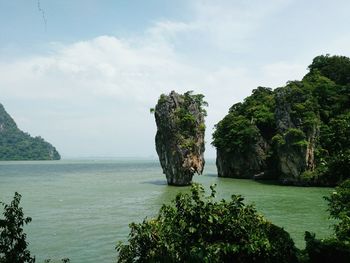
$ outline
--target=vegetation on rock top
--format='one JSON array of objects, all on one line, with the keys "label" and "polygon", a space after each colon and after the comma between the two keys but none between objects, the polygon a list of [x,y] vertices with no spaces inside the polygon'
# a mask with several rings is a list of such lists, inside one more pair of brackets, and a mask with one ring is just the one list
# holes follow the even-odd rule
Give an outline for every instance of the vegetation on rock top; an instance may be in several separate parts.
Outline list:
[{"label": "vegetation on rock top", "polygon": [[200,94],[194,94],[190,91],[186,92],[182,95],[173,91],[168,95],[161,95],[155,108],[149,111],[154,112],[157,126],[157,132],[155,140],[156,144],[156,148],[163,171],[167,178],[168,184],[177,185],[187,185],[191,183],[192,177],[195,172],[201,174],[204,167],[204,158],[203,154],[205,149],[204,142],[204,137],[205,129],[204,118],[206,114],[204,107],[208,105],[204,100],[204,95]]},{"label": "vegetation on rock top", "polygon": [[309,67],[309,73],[300,81],[289,81],[286,86],[273,90],[269,88],[259,87],[241,103],[234,104],[230,109],[228,114],[216,125],[216,129],[213,134],[213,145],[217,148],[218,154],[217,161],[220,176],[234,177],[242,172],[244,166],[239,162],[241,158],[246,158],[252,168],[247,178],[251,178],[257,174],[263,173],[265,178],[272,178],[297,182],[314,184],[335,185],[350,177],[350,59],[342,56],[326,56],[317,56]]}]

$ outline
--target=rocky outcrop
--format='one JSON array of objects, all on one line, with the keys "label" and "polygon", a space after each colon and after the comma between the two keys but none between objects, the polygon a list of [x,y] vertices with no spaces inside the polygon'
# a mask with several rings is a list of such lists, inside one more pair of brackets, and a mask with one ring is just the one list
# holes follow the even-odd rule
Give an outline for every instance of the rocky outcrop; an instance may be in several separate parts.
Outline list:
[{"label": "rocky outcrop", "polygon": [[11,117],[5,110],[3,106],[0,103],[0,160],[59,160],[60,156],[56,149],[50,143],[46,142],[43,138],[39,137],[32,137],[28,134],[20,130],[17,126],[15,122]]},{"label": "rocky outcrop", "polygon": [[255,178],[262,177],[266,168],[267,150],[269,146],[265,140],[259,134],[257,142],[251,145],[243,152],[235,151],[227,152],[223,149],[218,148],[217,151],[216,165],[217,167],[219,177],[224,177],[243,178],[250,179]]},{"label": "rocky outcrop", "polygon": [[315,154],[319,133],[319,118],[316,104],[312,100],[312,94],[304,89],[303,82],[290,82],[287,86],[272,91],[267,88],[260,87],[253,91],[252,95],[246,99],[244,103],[239,103],[231,107],[229,114],[219,122],[213,135],[214,140],[213,144],[217,149],[217,157],[216,161],[219,177],[266,179],[277,179],[284,183],[300,183],[302,175],[305,171],[313,171],[315,167]]},{"label": "rocky outcrop", "polygon": [[[218,172],[218,176],[222,177],[245,178],[259,178],[266,177],[266,173],[270,149],[271,147],[269,143],[271,130],[275,129],[268,126],[274,123],[274,117],[272,111],[274,104],[273,94],[271,89],[263,87],[259,87],[254,90],[252,95],[248,100],[243,103],[237,103],[231,107],[228,114],[216,125],[216,129],[213,135],[213,144],[217,149],[217,156],[216,161]],[[264,103],[263,111],[257,111],[255,99],[259,103]]]},{"label": "rocky outcrop", "polygon": [[[275,114],[277,131],[281,139],[280,143],[276,145],[276,157],[279,174],[279,180],[285,183],[297,183],[301,181],[301,175],[306,171],[313,171],[315,168],[315,159],[314,155],[316,146],[317,139],[319,134],[319,127],[316,122],[310,125],[305,125],[303,119],[293,116],[293,111],[291,103],[291,88],[288,86],[276,90],[276,107]],[[302,85],[299,82],[298,85]]]},{"label": "rocky outcrop", "polygon": [[319,118],[316,104],[312,102],[312,94],[304,89],[303,82],[290,82],[287,86],[273,90],[261,87],[253,91],[253,94],[242,103],[238,103],[231,107],[229,113],[223,120],[219,122],[213,135],[214,140],[213,144],[217,147],[217,162],[218,176],[223,177],[264,179],[278,179],[284,183],[298,183],[302,180],[301,176],[306,171],[313,171],[315,167],[315,159],[314,155],[319,133]]},{"label": "rocky outcrop", "polygon": [[168,184],[181,186],[190,184],[194,173],[201,174],[204,168],[204,152],[205,148],[204,143],[204,138],[205,128],[204,121],[205,111],[202,109],[205,104],[202,95],[193,95],[189,92],[181,95],[173,91],[168,95],[161,95],[154,110],[157,127],[157,131],[155,139],[156,149],[163,172],[166,176]]},{"label": "rocky outcrop", "polygon": [[339,56],[331,56],[317,56],[309,67],[310,71],[299,81],[288,81],[286,85],[273,90],[269,88],[259,87],[253,90],[252,94],[240,102],[233,105],[226,116],[217,124],[213,136],[213,144],[217,150],[217,161],[218,175],[225,177],[271,179],[276,179],[285,184],[308,185],[335,185],[350,177],[349,173],[350,147],[349,139],[350,129],[349,125],[350,99],[349,87],[350,83],[350,58]]}]

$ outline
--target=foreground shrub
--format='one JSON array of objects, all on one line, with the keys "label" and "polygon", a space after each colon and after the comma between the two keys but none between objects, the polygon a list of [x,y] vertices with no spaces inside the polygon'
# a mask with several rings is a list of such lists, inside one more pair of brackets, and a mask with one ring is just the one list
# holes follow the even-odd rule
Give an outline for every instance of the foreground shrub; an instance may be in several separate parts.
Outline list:
[{"label": "foreground shrub", "polygon": [[262,216],[258,214],[253,205],[244,205],[242,196],[233,194],[230,201],[215,201],[215,189],[211,186],[211,195],[206,197],[202,186],[194,184],[191,189],[191,194],[178,194],[171,205],[163,205],[156,219],[146,220],[139,224],[134,223],[130,224],[131,231],[129,235],[128,244],[118,243],[117,248],[119,255],[118,262],[296,262],[296,249],[292,240],[287,232],[269,222]]},{"label": "foreground shrub", "polygon": [[350,178],[338,186],[333,193],[329,197],[325,197],[329,204],[329,208],[328,209],[330,213],[330,217],[339,220],[334,226],[335,233],[338,239],[342,241],[350,242]]},{"label": "foreground shrub", "polygon": [[315,238],[315,235],[308,232],[305,233],[305,239],[306,243],[305,254],[308,258],[308,262],[335,262],[339,263],[343,262],[345,263],[350,262],[350,178],[338,186],[330,196],[325,198],[328,202],[330,217],[337,220],[337,223],[334,225],[335,237],[319,240]]},{"label": "foreground shrub", "polygon": [[305,235],[306,246],[305,251],[308,259],[304,261],[310,263],[329,262],[346,263],[350,262],[350,244],[341,241],[336,238],[331,238],[323,239],[319,240],[315,238],[315,235],[308,232],[306,232]]},{"label": "foreground shrub", "polygon": [[0,263],[14,263],[35,262],[35,258],[31,256],[29,251],[27,248],[28,244],[26,241],[26,235],[23,231],[23,226],[31,221],[31,217],[24,217],[23,211],[22,207],[19,206],[21,195],[16,192],[13,200],[10,205],[5,204],[0,202],[4,207],[4,219],[0,219]]}]

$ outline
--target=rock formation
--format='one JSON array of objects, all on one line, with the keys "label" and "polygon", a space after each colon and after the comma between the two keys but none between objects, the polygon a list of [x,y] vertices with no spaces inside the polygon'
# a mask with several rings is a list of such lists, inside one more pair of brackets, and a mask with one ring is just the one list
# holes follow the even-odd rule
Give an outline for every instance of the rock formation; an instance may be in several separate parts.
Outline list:
[{"label": "rock formation", "polygon": [[[293,90],[304,84],[297,82],[293,82],[282,88],[278,88],[274,92],[269,89],[260,87],[254,91],[251,98],[242,104],[235,107],[224,120],[217,125],[217,130],[214,134],[214,144],[217,148],[217,162],[218,175],[222,177],[247,178],[258,178],[260,179],[277,177],[281,182],[288,183],[294,183],[300,181],[302,173],[307,170],[313,171],[315,167],[315,160],[314,155],[319,129],[316,123],[318,118],[316,113],[314,124],[305,125],[305,120],[300,115],[296,114],[295,105],[300,105],[306,101],[305,97],[297,98],[298,102],[292,101],[296,99]],[[268,105],[258,101],[265,98],[272,95],[272,103]],[[252,111],[252,116],[246,113]],[[251,101],[256,102],[250,105]],[[226,139],[222,142],[222,138]]]},{"label": "rock formation", "polygon": [[0,160],[59,160],[60,156],[56,149],[49,143],[45,141],[40,137],[32,137],[28,134],[20,130],[17,126],[15,122],[11,117],[5,110],[3,106],[0,103]]},{"label": "rock formation", "polygon": [[[276,157],[279,173],[279,180],[285,183],[295,183],[301,181],[301,176],[304,171],[313,171],[315,167],[315,161],[314,154],[317,140],[319,133],[319,126],[314,122],[310,127],[305,125],[302,119],[303,118],[293,117],[293,99],[291,99],[292,94],[292,90],[290,86],[286,86],[285,88],[276,89],[276,106],[275,113],[277,132],[281,135],[283,143],[278,144],[276,148]],[[294,85],[304,86],[301,82],[295,82]],[[318,121],[318,115],[316,119]]]},{"label": "rock formation", "polygon": [[216,129],[213,134],[213,144],[217,150],[217,158],[216,162],[219,176],[225,177],[244,178],[276,179],[285,184],[312,185],[333,185],[338,184],[346,178],[350,178],[350,137],[350,59],[344,56],[317,56],[309,67],[309,71],[301,81],[289,81],[286,86],[273,90],[269,88],[259,87],[253,91],[251,95],[242,102],[233,105],[226,116],[216,125]]},{"label": "rock formation", "polygon": [[226,152],[225,149],[218,148],[217,152],[216,164],[219,178],[220,177],[249,178],[262,176],[266,167],[267,150],[266,150],[269,146],[266,142],[262,137],[263,136],[258,136],[257,142],[250,144],[244,152],[236,151]]},{"label": "rock formation", "polygon": [[194,95],[187,91],[183,96],[173,91],[168,96],[163,94],[160,97],[154,111],[157,127],[157,131],[155,139],[156,149],[163,172],[166,176],[168,184],[181,186],[190,184],[194,173],[201,174],[204,168],[205,163],[203,154],[205,149],[204,142],[204,135],[205,131],[204,118],[206,114],[203,108],[206,104],[203,100],[204,96],[200,94]]},{"label": "rock formation", "polygon": [[[216,130],[213,135],[214,140],[213,144],[217,149],[217,156],[216,161],[218,172],[218,176],[223,177],[246,178],[260,177],[264,176],[266,170],[269,153],[271,147],[268,141],[269,131],[264,128],[266,125],[266,120],[259,119],[257,116],[247,116],[244,114],[250,110],[249,102],[245,104],[239,103],[232,106],[227,116],[216,125]],[[253,91],[252,97],[266,98],[272,95],[271,89],[260,87]],[[266,107],[270,110],[273,106],[266,103]]]}]

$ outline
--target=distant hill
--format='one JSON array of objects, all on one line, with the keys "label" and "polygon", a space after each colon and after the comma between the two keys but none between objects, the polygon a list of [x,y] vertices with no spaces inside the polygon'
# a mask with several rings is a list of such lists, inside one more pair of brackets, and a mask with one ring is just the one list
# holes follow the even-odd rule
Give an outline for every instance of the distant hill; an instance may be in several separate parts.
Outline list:
[{"label": "distant hill", "polygon": [[0,160],[60,160],[60,155],[54,147],[50,143],[46,142],[43,138],[39,137],[33,137],[26,133],[20,130],[17,126],[15,122],[9,114],[5,110],[2,104],[0,104]]}]

